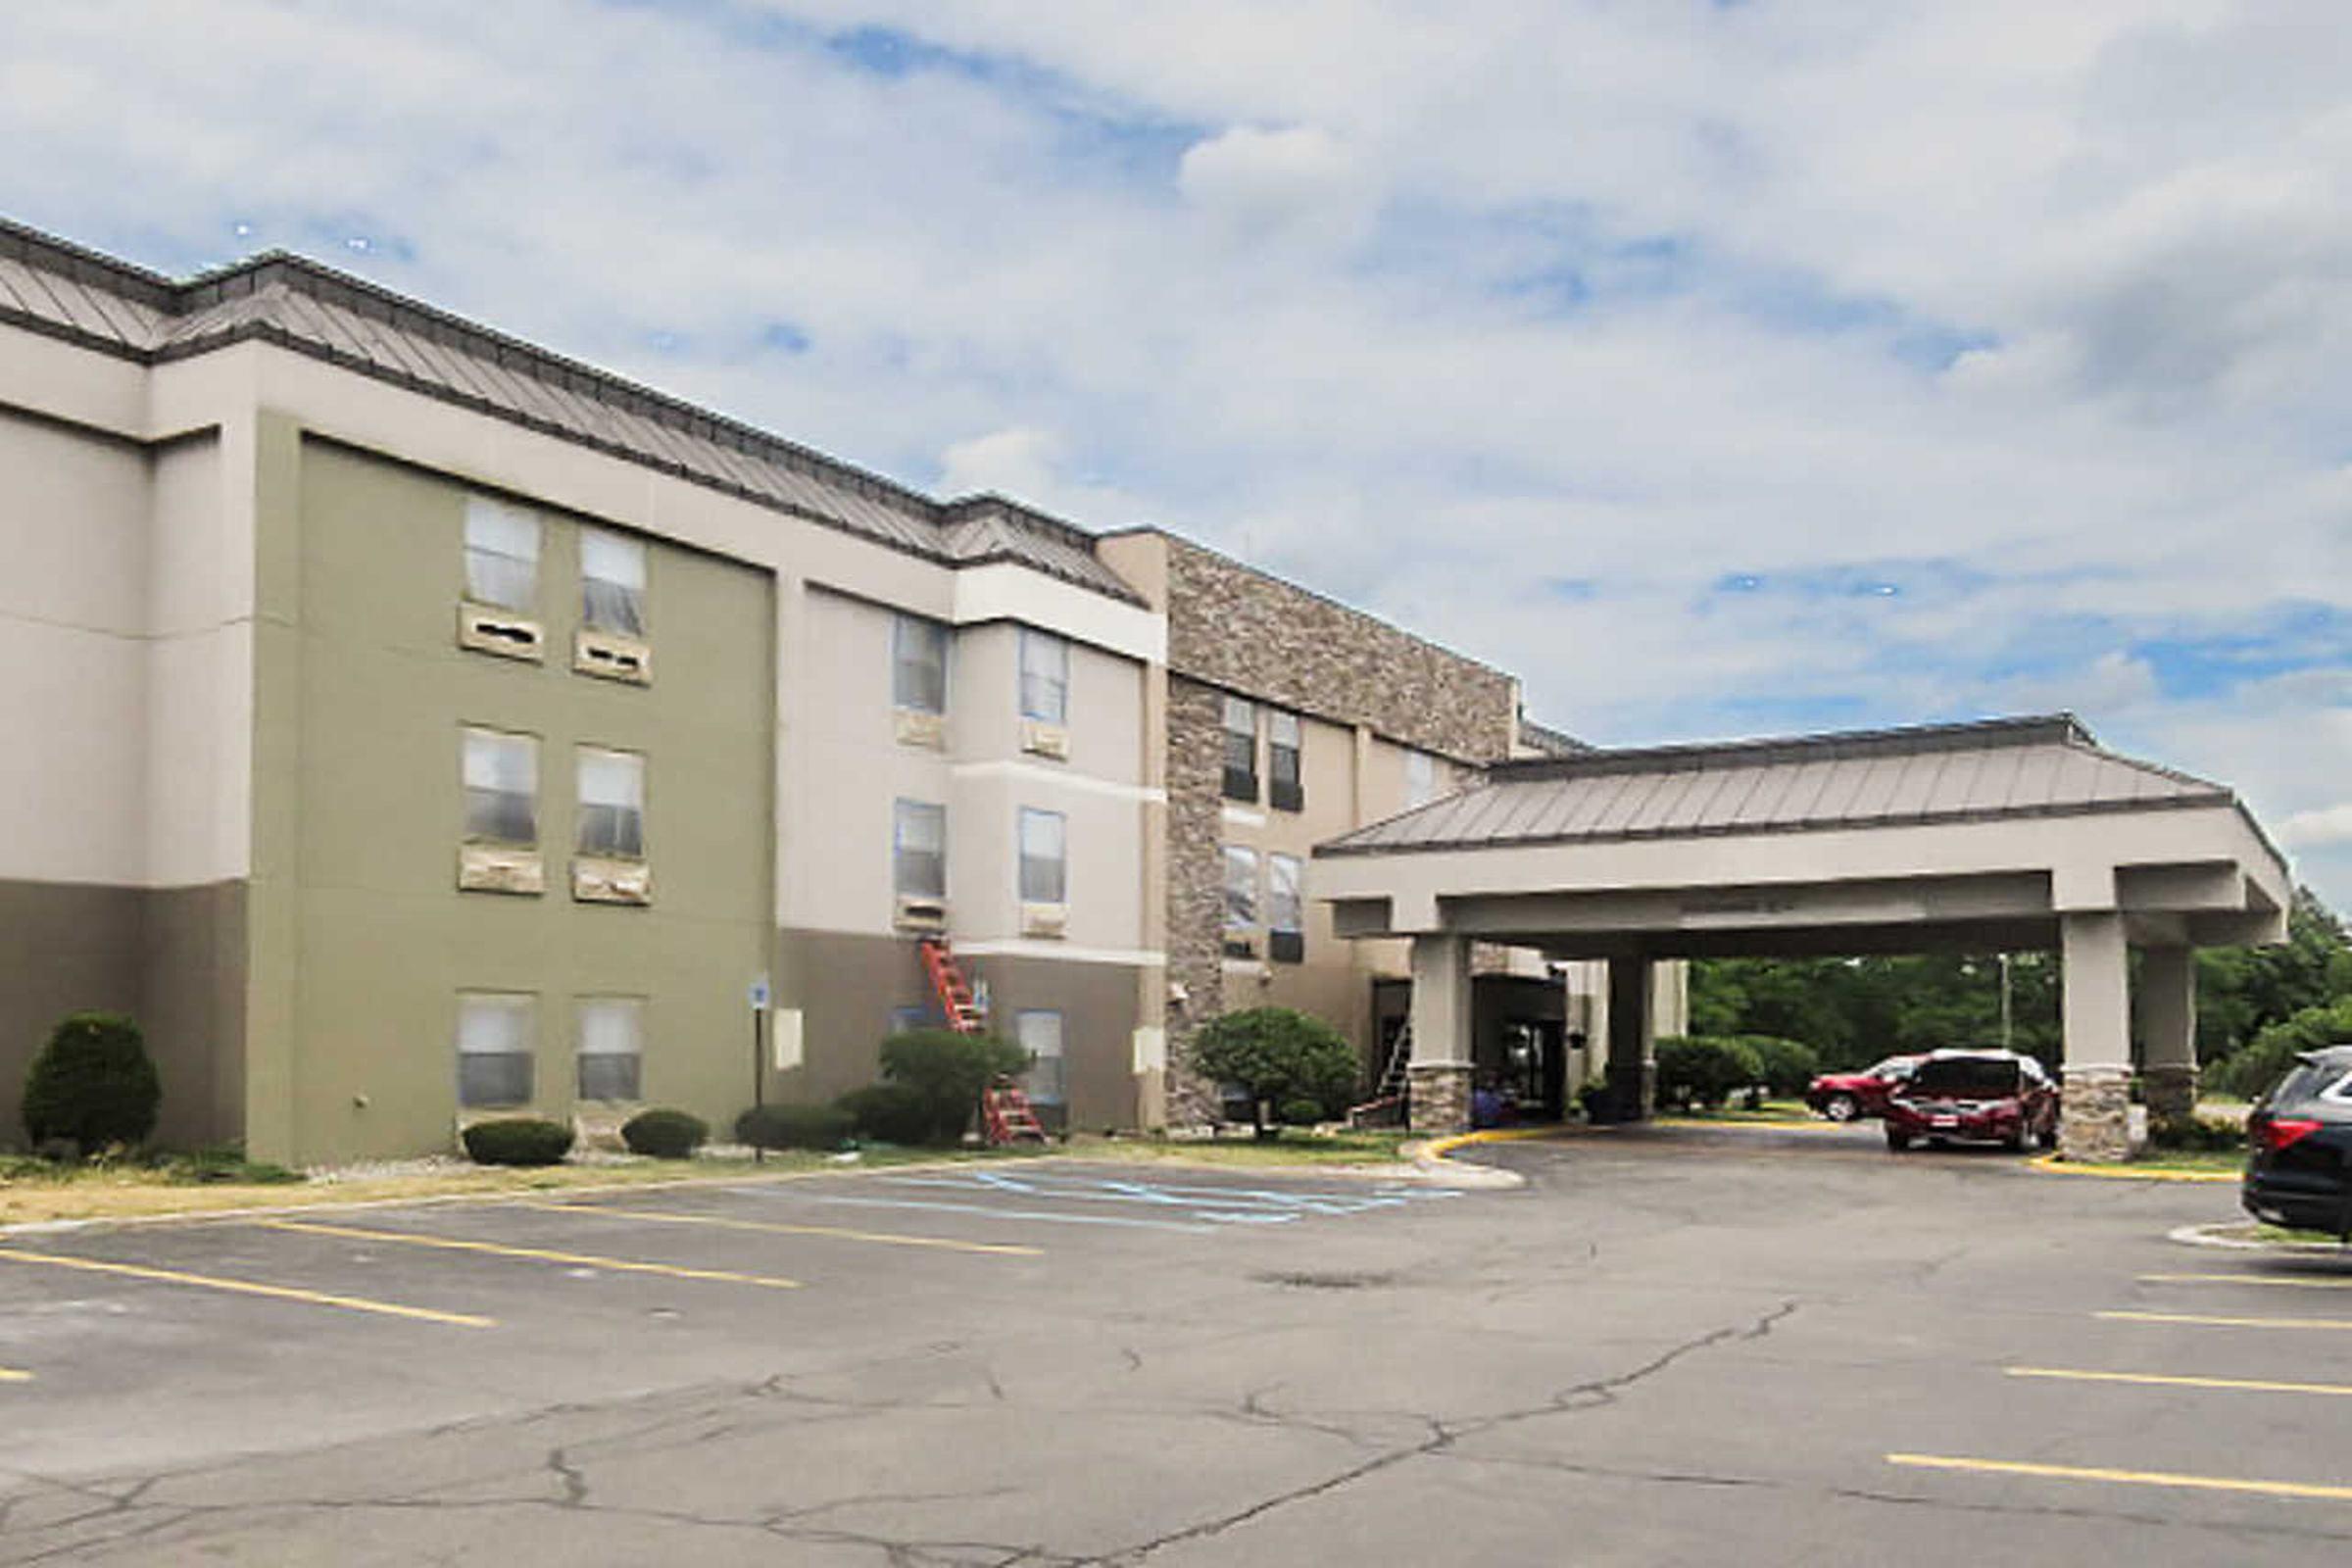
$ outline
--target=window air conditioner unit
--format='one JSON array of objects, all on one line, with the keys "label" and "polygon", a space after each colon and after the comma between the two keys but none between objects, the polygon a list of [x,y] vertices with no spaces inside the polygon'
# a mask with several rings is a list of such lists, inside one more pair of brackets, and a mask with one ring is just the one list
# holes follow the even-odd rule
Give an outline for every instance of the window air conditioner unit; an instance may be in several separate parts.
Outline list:
[{"label": "window air conditioner unit", "polygon": [[914,896],[900,896],[896,901],[895,922],[899,929],[927,932],[945,932],[948,922],[948,906],[943,899]]},{"label": "window air conditioner unit", "polygon": [[946,715],[912,709],[901,708],[895,710],[895,736],[898,743],[944,750],[946,743]]},{"label": "window air conditioner unit", "polygon": [[578,672],[601,678],[638,684],[650,684],[650,649],[643,643],[628,637],[582,628],[576,633],[573,668]]},{"label": "window air conditioner unit", "polygon": [[1068,909],[1066,904],[1024,903],[1020,906],[1021,927],[1024,936],[1058,939],[1066,935],[1068,920]]},{"label": "window air conditioner unit", "polygon": [[544,639],[542,629],[536,621],[510,612],[469,603],[461,603],[458,613],[458,642],[464,648],[509,658],[537,662],[543,659]]},{"label": "window air conditioner unit", "polygon": [[1024,719],[1021,726],[1021,745],[1024,752],[1065,761],[1070,754],[1069,734],[1065,727],[1040,720]]}]

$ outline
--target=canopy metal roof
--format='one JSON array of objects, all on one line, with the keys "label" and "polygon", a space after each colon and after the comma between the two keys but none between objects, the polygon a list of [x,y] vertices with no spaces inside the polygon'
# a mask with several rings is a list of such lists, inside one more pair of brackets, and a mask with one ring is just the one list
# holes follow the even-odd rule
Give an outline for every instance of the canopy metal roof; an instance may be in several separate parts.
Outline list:
[{"label": "canopy metal roof", "polygon": [[1093,536],[1071,524],[991,495],[945,503],[795,443],[473,323],[295,255],[271,252],[191,279],[173,280],[0,219],[0,320],[146,364],[164,363],[250,339],[263,341],[581,444],[916,555],[960,566],[1009,561],[1130,604],[1144,601],[1095,554]]},{"label": "canopy metal roof", "polygon": [[1499,764],[1471,789],[1318,846],[1317,856],[1373,855],[1430,850],[1838,829],[2238,804],[2227,787],[2104,750],[2072,714],[2063,714],[1713,744],[1612,750]]}]

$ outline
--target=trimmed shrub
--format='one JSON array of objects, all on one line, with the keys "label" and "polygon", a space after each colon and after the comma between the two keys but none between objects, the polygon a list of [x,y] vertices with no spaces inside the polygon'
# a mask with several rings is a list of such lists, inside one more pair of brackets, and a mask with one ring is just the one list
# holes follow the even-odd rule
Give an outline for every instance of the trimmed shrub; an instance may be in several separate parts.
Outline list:
[{"label": "trimmed shrub", "polygon": [[709,1125],[700,1118],[675,1108],[651,1108],[634,1115],[620,1127],[620,1135],[624,1145],[631,1152],[647,1156],[669,1159],[689,1159],[709,1139]]},{"label": "trimmed shrub", "polygon": [[2158,1150],[2208,1152],[2238,1152],[2247,1150],[2250,1138],[2244,1126],[2222,1119],[2199,1116],[2183,1118],[2151,1118],[2149,1143]]},{"label": "trimmed shrub", "polygon": [[851,1118],[846,1111],[831,1105],[793,1102],[762,1105],[744,1111],[735,1124],[736,1140],[760,1149],[829,1151],[840,1149],[851,1129]]},{"label": "trimmed shrub", "polygon": [[977,1110],[982,1090],[996,1077],[1022,1074],[1030,1064],[1030,1054],[1017,1045],[989,1034],[968,1035],[943,1028],[928,1028],[894,1034],[881,1043],[880,1057],[882,1076],[889,1083],[904,1085],[921,1096],[929,1110],[926,1135],[906,1142],[948,1145],[959,1142]]},{"label": "trimmed shrub", "polygon": [[1238,1086],[1250,1101],[1252,1125],[1260,1138],[1278,1135],[1279,1126],[1269,1127],[1264,1118],[1265,1106],[1307,1101],[1328,1114],[1345,1105],[1358,1079],[1357,1054],[1346,1039],[1320,1018],[1289,1008],[1269,1006],[1231,1012],[1210,1020],[1200,1029],[1191,1046],[1192,1067],[1202,1078]]},{"label": "trimmed shrub", "polygon": [[2352,1043],[2352,997],[2343,997],[2324,1006],[2306,1008],[2258,1032],[2241,1050],[2207,1070],[2206,1077],[2212,1088],[2252,1100],[2260,1099],[2282,1078],[2299,1054],[2330,1045]]},{"label": "trimmed shrub", "polygon": [[931,1102],[923,1093],[908,1084],[892,1082],[865,1086],[843,1095],[835,1103],[857,1137],[879,1143],[916,1146],[931,1141],[936,1117]]},{"label": "trimmed shrub", "polygon": [[1733,1093],[1763,1081],[1763,1064],[1754,1048],[1741,1039],[1713,1037],[1663,1037],[1655,1043],[1657,1105],[1667,1108],[1717,1107]]},{"label": "trimmed shrub", "polygon": [[1783,1099],[1801,1097],[1821,1070],[1819,1056],[1812,1048],[1800,1042],[1768,1036],[1740,1037],[1757,1054],[1762,1071],[1762,1081],[1771,1095]]},{"label": "trimmed shrub", "polygon": [[1278,1106],[1278,1117],[1285,1126],[1311,1127],[1326,1119],[1326,1108],[1321,1101],[1302,1097],[1287,1100]]},{"label": "trimmed shrub", "polygon": [[460,1137],[467,1155],[477,1163],[486,1165],[542,1166],[561,1163],[571,1149],[575,1134],[569,1125],[533,1117],[509,1117],[476,1122],[464,1129]]},{"label": "trimmed shrub", "polygon": [[64,1141],[84,1157],[114,1146],[138,1146],[152,1133],[160,1106],[161,1085],[138,1025],[125,1015],[82,1011],[62,1020],[29,1067],[24,1091],[22,1120],[33,1148]]}]

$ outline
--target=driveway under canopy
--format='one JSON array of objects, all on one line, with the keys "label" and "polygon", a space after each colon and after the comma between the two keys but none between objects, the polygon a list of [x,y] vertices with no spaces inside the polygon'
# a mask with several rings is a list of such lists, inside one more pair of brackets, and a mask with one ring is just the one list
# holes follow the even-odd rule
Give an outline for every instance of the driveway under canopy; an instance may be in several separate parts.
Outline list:
[{"label": "driveway under canopy", "polygon": [[1540,948],[1555,958],[1608,960],[1609,1078],[1626,1114],[1647,1106],[1651,1067],[1650,966],[1660,959],[1740,956],[1838,956],[1883,952],[2056,950],[2064,956],[2065,1150],[2076,1159],[2125,1158],[2135,1020],[2129,950],[2138,948],[2138,1068],[2153,1114],[2182,1114],[2195,1099],[2194,949],[2283,941],[2291,885],[2287,863],[2230,788],[2103,750],[2072,714],[1714,744],[1616,750],[1498,764],[1475,787],[1317,847],[1308,885],[1345,938],[1410,937],[1412,946],[1412,1110],[1415,1126],[1448,1131],[1466,1125],[1471,1072],[1469,949],[1475,940]]}]

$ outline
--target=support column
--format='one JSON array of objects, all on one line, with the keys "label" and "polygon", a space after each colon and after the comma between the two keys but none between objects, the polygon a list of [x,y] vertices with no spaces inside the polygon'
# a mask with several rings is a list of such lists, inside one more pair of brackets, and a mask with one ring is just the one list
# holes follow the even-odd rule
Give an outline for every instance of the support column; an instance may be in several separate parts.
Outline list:
[{"label": "support column", "polygon": [[1470,946],[1468,938],[1448,933],[1414,935],[1410,951],[1412,1054],[1407,1067],[1411,1130],[1446,1135],[1471,1129],[1471,1085],[1474,1058]]},{"label": "support column", "polygon": [[1611,958],[1608,962],[1608,1082],[1607,1112],[1609,1120],[1628,1121],[1647,1119],[1655,1094],[1655,964],[1646,958]]},{"label": "support column", "polygon": [[2195,1043],[2196,971],[2193,951],[2183,945],[2143,949],[2139,975],[2138,998],[2144,1047],[2141,1073],[2143,1095],[2152,1127],[2189,1122],[2194,1116],[2198,1088]]},{"label": "support column", "polygon": [[2128,956],[2122,915],[2115,911],[2083,911],[2061,915],[2063,966],[2064,1094],[2060,1148],[2065,1160],[2089,1163],[2120,1163],[2131,1156],[2129,1091],[2131,1072]]}]

